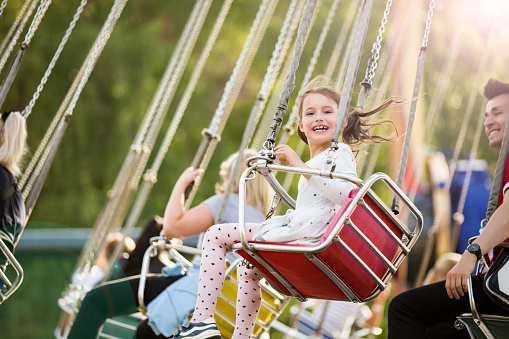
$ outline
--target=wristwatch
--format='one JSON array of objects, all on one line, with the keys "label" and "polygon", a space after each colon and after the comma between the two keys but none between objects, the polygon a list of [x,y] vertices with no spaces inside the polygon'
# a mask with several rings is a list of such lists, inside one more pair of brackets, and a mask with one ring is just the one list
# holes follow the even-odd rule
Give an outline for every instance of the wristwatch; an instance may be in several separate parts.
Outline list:
[{"label": "wristwatch", "polygon": [[481,249],[479,245],[477,244],[469,244],[466,249],[469,252],[477,256],[477,260],[481,260],[482,256]]}]

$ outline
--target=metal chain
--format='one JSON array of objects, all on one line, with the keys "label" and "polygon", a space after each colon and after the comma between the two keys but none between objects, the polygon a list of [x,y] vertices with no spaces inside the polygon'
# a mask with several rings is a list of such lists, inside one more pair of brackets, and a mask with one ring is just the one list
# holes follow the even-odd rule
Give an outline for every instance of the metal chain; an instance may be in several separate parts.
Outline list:
[{"label": "metal chain", "polygon": [[0,46],[0,54],[3,54],[5,48],[8,42],[9,42],[22,18],[23,18],[25,13],[28,8],[28,7],[31,2],[31,0],[26,0],[26,1],[17,16],[15,20],[11,26],[2,43]]},{"label": "metal chain", "polygon": [[[281,51],[282,46],[285,41],[289,41],[287,34],[296,5],[296,0],[292,0],[289,8],[282,28],[279,35],[277,43],[275,47],[260,90],[257,96],[257,100],[255,105],[251,111],[246,125],[243,134],[238,153],[239,154],[231,172],[226,188],[224,192],[219,210],[216,217],[216,222],[222,222],[222,218],[228,202],[231,193],[235,184],[237,175],[241,169],[244,157],[240,155],[244,154],[254,131],[257,125],[267,97],[274,83],[280,67],[275,67],[281,65],[288,50]],[[291,37],[294,31],[290,32]]]},{"label": "metal chain", "polygon": [[350,28],[354,20],[360,0],[353,0],[349,8],[339,33],[332,53],[325,71],[324,73],[327,78],[332,79],[334,71],[339,61],[341,54],[344,49],[344,45]]},{"label": "metal chain", "polygon": [[[127,1],[128,0],[117,0],[104,25],[100,34],[94,44],[90,59],[88,59],[87,65],[72,97],[63,116],[71,116],[77,101],[93,69],[98,58],[106,44],[117,21]],[[40,159],[30,179],[24,188],[23,196],[27,196],[31,189],[33,184],[41,170],[48,155],[51,147],[47,147]]]},{"label": "metal chain", "polygon": [[[317,43],[313,51],[313,54],[305,73],[303,81],[301,83],[299,93],[302,93],[307,85],[310,81],[319,57],[321,53],[325,40],[327,37],[330,27],[338,8],[339,0],[335,0],[332,5],[328,13],[328,16],[324,25]],[[283,129],[283,132],[280,138],[280,143],[287,143],[291,132],[298,120],[298,103],[296,99],[293,106],[286,124]],[[310,28],[313,27],[321,2],[318,2],[311,23]]]},{"label": "metal chain", "polygon": [[383,34],[385,31],[385,26],[387,23],[388,18],[392,4],[392,0],[387,0],[386,6],[379,30],[379,34],[378,35],[371,51],[372,55],[368,62],[368,67],[366,71],[365,79],[362,82],[372,84],[372,80],[375,74],[375,71],[377,67],[377,62],[380,56],[381,43],[383,39]]},{"label": "metal chain", "polygon": [[56,52],[47,69],[30,102],[24,109],[21,114],[25,119],[31,114],[32,110],[44,87],[63,49],[67,42],[69,37],[73,30],[82,12],[84,7],[87,3],[87,0],[82,0],[80,5],[77,10],[67,30],[58,47]]},{"label": "metal chain", "polygon": [[41,0],[41,2],[39,6],[32,22],[30,26],[23,42],[23,44],[29,45],[31,40],[33,37],[48,8],[51,3],[51,0]]},{"label": "metal chain", "polygon": [[226,0],[217,18],[206,44],[194,69],[193,73],[165,135],[151,167],[147,170],[143,176],[143,182],[126,222],[124,229],[124,233],[130,232],[137,222],[145,205],[152,186],[157,182],[157,174],[176,133],[181,120],[199,80],[203,69],[213,47],[231,6],[232,0]]},{"label": "metal chain", "polygon": [[2,71],[6,63],[9,56],[17,42],[26,24],[39,0],[32,0],[32,1],[21,22],[11,39],[0,60],[0,71]]},{"label": "metal chain", "polygon": [[[260,5],[254,21],[240,55],[237,61],[233,71],[226,85],[220,102],[214,114],[214,117],[208,129],[209,133],[214,136],[220,136],[229,117],[251,65],[255,55],[259,47],[279,0],[269,1],[271,0],[264,0]],[[207,148],[201,162],[201,168],[206,170],[219,139],[215,137]],[[194,186],[189,195],[185,205],[186,210],[190,207],[197,191],[198,186]]]},{"label": "metal chain", "polygon": [[[269,132],[270,127],[273,118],[272,113],[276,110],[279,99],[278,95],[272,95],[261,111],[265,110],[265,113],[262,112],[262,117],[254,137],[251,141],[250,147],[256,149],[265,148],[264,145],[266,136]],[[278,67],[281,69],[275,83],[273,93],[280,93],[283,88],[284,78],[289,71],[292,55],[286,52],[284,58],[281,59]],[[296,11],[292,18],[290,29],[292,33],[286,40],[284,47],[287,51],[293,39],[293,36],[299,24],[300,20],[305,4],[306,0],[300,0]]]},{"label": "metal chain", "polygon": [[199,80],[206,62],[208,60],[209,56],[225,20],[231,6],[232,0],[226,0],[216,20],[215,24],[211,33],[196,65],[183,95],[176,110],[160,148],[156,156],[150,171],[156,173],[158,172],[174,136],[176,133],[181,120]]},{"label": "metal chain", "polygon": [[227,100],[231,97],[230,93],[231,94],[243,67],[245,63],[244,60],[246,59],[257,30],[260,25],[262,19],[262,15],[265,11],[268,5],[269,0],[264,0],[261,5],[245,43],[244,47],[233,70],[232,74],[225,87],[224,93],[218,106],[209,130],[215,135],[220,126],[222,118],[222,112],[224,112],[227,105]]},{"label": "metal chain", "polygon": [[[296,25],[292,25],[291,26],[297,4],[297,0],[292,0],[289,7],[276,44],[263,81],[258,97],[263,97],[265,101],[274,84],[276,78],[278,74],[291,41]],[[284,57],[280,57],[281,54]]]},{"label": "metal chain", "polygon": [[0,6],[0,18],[3,14],[3,11],[7,4],[7,0],[3,0]]},{"label": "metal chain", "polygon": [[427,47],[429,36],[432,18],[433,16],[433,12],[435,5],[435,0],[431,0],[429,7],[429,8],[424,35],[422,47]]}]

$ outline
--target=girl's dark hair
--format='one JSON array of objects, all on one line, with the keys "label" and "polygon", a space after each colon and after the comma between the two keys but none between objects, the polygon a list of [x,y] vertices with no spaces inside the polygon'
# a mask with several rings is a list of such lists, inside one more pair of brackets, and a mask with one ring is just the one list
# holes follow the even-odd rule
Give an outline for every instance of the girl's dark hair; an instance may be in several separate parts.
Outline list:
[{"label": "girl's dark hair", "polygon": [[[359,151],[368,143],[372,144],[377,143],[381,143],[387,141],[394,141],[398,135],[396,127],[392,121],[387,119],[376,122],[369,122],[369,118],[375,114],[389,107],[394,103],[399,103],[403,101],[393,98],[389,98],[372,110],[366,111],[349,107],[347,117],[347,124],[342,133],[343,142],[349,145],[353,151]],[[298,96],[298,102],[299,122],[302,118],[303,110],[302,103],[307,95],[314,93],[322,94],[334,100],[339,105],[341,94],[330,86],[319,86],[315,87],[318,82],[323,82],[325,78],[320,75],[308,84],[307,89]],[[386,137],[372,134],[373,129],[378,126],[383,126],[390,136]],[[302,140],[307,144],[307,138],[303,132],[298,127],[297,133]],[[391,125],[388,128],[387,124]],[[393,132],[390,131],[392,128]]]}]

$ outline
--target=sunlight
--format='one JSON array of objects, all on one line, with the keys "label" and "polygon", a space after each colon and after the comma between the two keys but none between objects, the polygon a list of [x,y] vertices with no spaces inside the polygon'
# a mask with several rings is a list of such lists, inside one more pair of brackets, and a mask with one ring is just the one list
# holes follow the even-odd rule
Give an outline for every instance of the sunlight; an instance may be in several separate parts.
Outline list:
[{"label": "sunlight", "polygon": [[495,20],[497,25],[498,24],[505,20],[509,14],[509,1],[505,0],[489,0],[481,1],[475,0],[468,3],[462,3],[465,5],[464,10],[469,12],[470,16],[474,18],[477,22],[482,21],[486,24]]}]

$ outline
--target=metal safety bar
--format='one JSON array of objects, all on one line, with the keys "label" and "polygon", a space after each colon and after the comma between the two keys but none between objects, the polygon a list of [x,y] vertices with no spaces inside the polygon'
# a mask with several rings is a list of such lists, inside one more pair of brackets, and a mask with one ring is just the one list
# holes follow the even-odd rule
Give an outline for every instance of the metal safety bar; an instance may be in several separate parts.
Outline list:
[{"label": "metal safety bar", "polygon": [[201,255],[201,251],[193,247],[171,243],[166,236],[159,236],[153,237],[149,240],[151,244],[145,252],[142,263],[138,293],[139,311],[145,314],[147,309],[147,308],[144,302],[144,294],[146,281],[151,259],[157,255],[160,250],[167,250],[172,258],[182,265],[185,270],[189,269],[193,264],[185,258],[180,252],[196,255]]},{"label": "metal safety bar", "polygon": [[[286,287],[294,297],[301,301],[307,300],[296,288],[273,267],[256,252],[261,251],[300,253],[308,257],[325,274],[354,302],[360,301],[353,291],[342,282],[327,265],[326,265],[313,255],[324,250],[334,241],[340,245],[378,285],[381,291],[386,287],[388,282],[418,239],[423,227],[423,218],[419,210],[398,186],[385,173],[376,173],[369,177],[365,182],[356,177],[352,177],[336,172],[323,171],[306,168],[295,167],[273,164],[270,158],[261,156],[248,159],[249,168],[245,170],[240,180],[239,193],[240,198],[239,209],[239,223],[240,243],[233,246],[235,250],[243,250],[254,258]],[[304,175],[312,175],[349,181],[355,184],[359,189],[327,238],[317,245],[301,246],[289,246],[284,244],[247,242],[246,234],[246,225],[244,212],[246,195],[246,183],[259,173],[265,177],[285,202],[293,201],[277,182],[273,175],[274,171],[280,171]],[[395,258],[387,258],[349,218],[358,206],[364,209],[389,236],[396,243],[400,250]],[[382,261],[387,267],[389,271],[381,280],[370,268],[346,243],[339,239],[338,234],[344,225],[350,227],[362,240]],[[406,206],[416,221],[416,227],[412,231],[398,218],[394,214],[371,189],[372,185],[379,181],[383,182]],[[402,239],[398,238],[378,215],[367,205],[363,198],[367,195],[376,204],[399,230],[402,234]],[[289,206],[294,208],[294,204]]]},{"label": "metal safety bar", "polygon": [[[0,304],[1,304],[18,289],[21,284],[23,280],[24,274],[22,267],[7,246],[1,238],[0,241],[0,248],[1,252],[7,260],[5,266],[0,266]],[[8,277],[5,271],[10,265],[15,272],[14,281],[11,282],[12,278]]]}]

